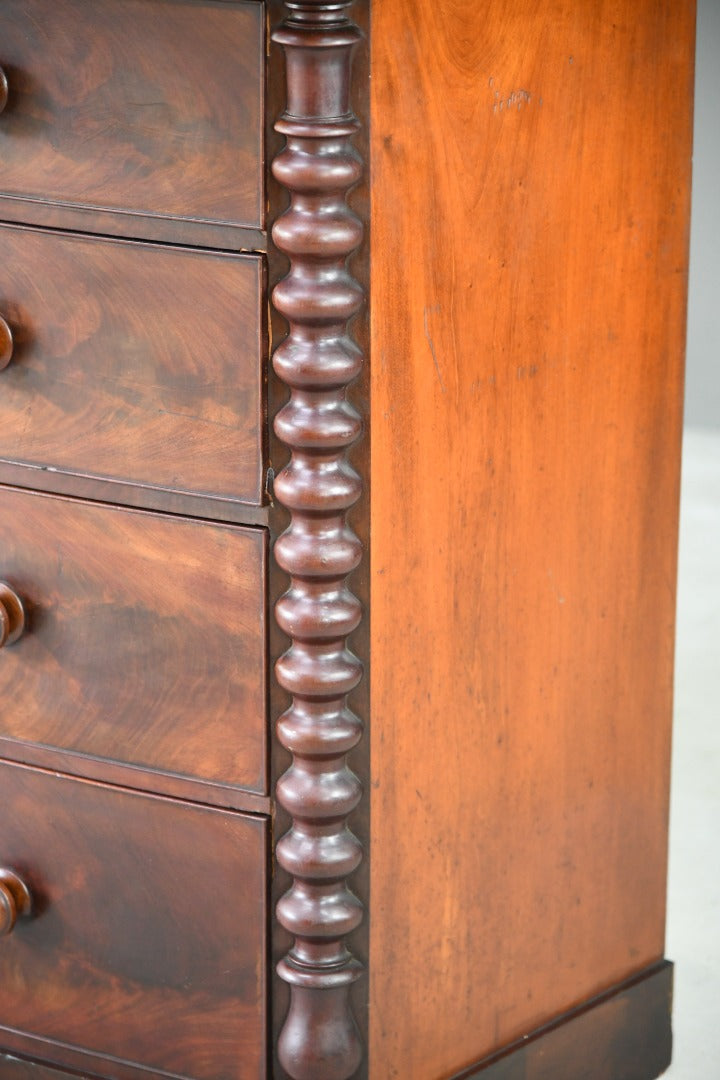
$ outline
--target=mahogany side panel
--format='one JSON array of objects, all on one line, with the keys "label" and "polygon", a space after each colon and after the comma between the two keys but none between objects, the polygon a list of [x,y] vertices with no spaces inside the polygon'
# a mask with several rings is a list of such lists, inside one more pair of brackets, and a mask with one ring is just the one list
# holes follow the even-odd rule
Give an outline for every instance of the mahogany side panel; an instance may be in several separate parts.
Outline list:
[{"label": "mahogany side panel", "polygon": [[126,220],[129,235],[142,235],[142,218],[191,219],[205,223],[233,222],[261,228],[264,218],[262,117],[263,111],[264,7],[261,3],[160,0],[3,0],[0,12],[0,61],[8,80],[8,102],[0,118],[0,198],[22,201],[24,221],[34,221],[33,206],[38,204],[39,222],[47,219],[42,202],[55,203],[56,224],[70,224],[79,211],[92,210],[96,223],[109,211],[115,230]]},{"label": "mahogany side panel", "polygon": [[261,1080],[266,1074],[266,969],[265,960],[267,821],[103,786],[19,766],[0,764],[4,806],[0,866],[14,869],[29,888],[33,902],[32,916],[19,920],[12,933],[0,943],[0,1046],[88,1074],[120,1080],[131,1074],[189,1080]]},{"label": "mahogany side panel", "polygon": [[693,5],[624,0],[488,3],[382,0],[373,6],[371,108],[371,357],[371,709],[370,1076],[434,1080],[460,1070],[663,957],[682,373],[685,321],[694,33]]},{"label": "mahogany side panel", "polygon": [[361,970],[345,939],[361,923],[362,906],[346,880],[361,863],[361,846],[347,824],[361,797],[361,783],[348,766],[347,755],[360,741],[362,725],[347,703],[361,678],[362,665],[346,643],[361,621],[361,605],[347,583],[362,558],[362,544],[347,522],[347,513],[361,495],[361,479],[349,462],[349,449],[361,435],[361,417],[347,399],[347,388],[362,370],[362,351],[350,335],[350,322],[364,304],[364,291],[348,270],[348,259],[362,242],[363,224],[347,205],[347,193],[360,179],[363,164],[349,141],[359,126],[350,106],[351,56],[361,34],[345,13],[352,0],[286,2],[284,21],[273,35],[286,57],[287,106],[275,128],[287,141],[273,163],[274,177],[290,194],[290,205],[273,226],[275,246],[290,259],[290,272],[273,290],[274,307],[289,325],[289,335],[274,353],[274,370],[291,395],[275,417],[275,433],[291,452],[290,461],[275,480],[275,495],[290,514],[290,525],[274,545],[275,562],[290,578],[290,587],[276,604],[276,622],[291,644],[276,665],[277,680],[292,702],[276,726],[280,743],[293,757],[277,785],[277,800],[293,821],[277,845],[277,860],[293,881],[275,909],[280,926],[292,936],[292,947],[278,965],[278,974],[290,987],[290,1006],[277,1042],[280,1065],[293,1080],[346,1080],[357,1071],[363,1052],[348,993]]}]

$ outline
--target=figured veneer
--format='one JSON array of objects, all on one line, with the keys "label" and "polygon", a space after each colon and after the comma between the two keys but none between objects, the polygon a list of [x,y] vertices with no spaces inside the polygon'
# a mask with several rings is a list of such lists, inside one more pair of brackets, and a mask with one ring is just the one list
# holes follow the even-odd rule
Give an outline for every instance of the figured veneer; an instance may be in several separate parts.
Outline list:
[{"label": "figured veneer", "polygon": [[[0,1080],[410,1080],[654,1080],[670,1058],[670,971],[663,954],[674,587],[690,153],[694,5],[640,0],[490,0],[481,8],[451,0],[8,0],[0,6],[0,43],[23,53],[27,68],[8,63],[9,97],[0,121],[0,217],[18,249],[0,301],[0,432],[14,424],[0,468],[0,506],[0,576],[26,606],[26,632],[0,651],[0,755],[27,767],[1,766],[0,865],[28,886],[34,904],[0,946]],[[66,316],[41,364],[39,348],[56,311]],[[23,379],[37,379],[35,415],[22,412]],[[228,111],[251,121],[242,133],[216,120]],[[268,376],[264,396],[248,391],[251,372]],[[44,76],[46,28],[59,44]],[[47,306],[34,324],[26,298]]]},{"label": "figured veneer", "polygon": [[4,803],[0,865],[16,870],[33,895],[34,911],[0,942],[0,1045],[25,1054],[35,1050],[59,1064],[115,1080],[138,1075],[148,1079],[188,1077],[194,1080],[261,1080],[265,1075],[265,942],[267,822],[261,819],[130,792],[2,763],[0,777]]},{"label": "figured veneer", "polygon": [[22,200],[23,220],[32,222],[34,205],[55,203],[55,224],[63,224],[63,210],[91,209],[94,215],[85,222],[102,231],[102,218],[112,216],[118,229],[124,219],[131,235],[145,235],[132,215],[236,223],[260,227],[264,219],[262,132],[263,103],[264,9],[260,2],[167,2],[160,0],[4,0],[0,8],[0,58],[9,86],[7,105],[0,118],[0,195]]},{"label": "figured veneer", "polygon": [[23,744],[30,743],[191,778],[222,782],[260,793],[266,792],[266,685],[264,576],[266,539],[264,532],[108,507],[0,487],[0,572],[27,608],[28,626],[21,640],[1,652],[0,695],[5,703],[0,718],[0,741],[5,755],[18,756]]},{"label": "figured veneer", "polygon": [[0,376],[0,459],[32,464],[73,475],[89,476],[259,504],[264,500],[262,295],[264,270],[261,258],[130,243],[0,225],[0,311],[14,338],[11,359]]}]

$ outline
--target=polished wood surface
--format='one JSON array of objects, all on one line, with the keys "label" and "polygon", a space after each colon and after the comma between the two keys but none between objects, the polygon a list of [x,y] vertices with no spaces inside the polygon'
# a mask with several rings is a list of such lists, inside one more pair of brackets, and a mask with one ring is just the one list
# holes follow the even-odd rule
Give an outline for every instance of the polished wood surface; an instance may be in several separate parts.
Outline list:
[{"label": "polished wood surface", "polygon": [[157,794],[206,804],[220,808],[266,815],[273,814],[275,807],[270,794],[240,788],[230,783],[163,772],[151,767],[88,756],[80,751],[60,749],[22,741],[0,734],[0,758],[18,763],[61,772],[90,780],[96,780],[142,791],[151,791]]},{"label": "polished wood surface", "polygon": [[169,1074],[194,1080],[251,1080],[265,1076],[265,967],[266,823],[262,820],[100,786],[18,766],[0,765],[4,807],[0,864],[20,870],[35,899],[34,914],[0,942],[0,1021],[0,1043],[16,1052],[34,1048],[34,1041],[17,1036],[17,1031],[66,1044],[45,1048],[50,1059],[65,1066],[78,1063],[75,1047],[112,1059],[96,1065],[100,1076],[125,1076],[124,1063],[144,1066],[152,1078]]},{"label": "polished wood surface", "polygon": [[667,1070],[671,1060],[672,1044],[671,1016],[673,992],[673,966],[666,962],[584,1005],[518,1042],[505,1053],[453,1078],[457,1080],[595,1080],[654,1080]]},{"label": "polished wood surface", "polygon": [[[256,504],[264,500],[263,419],[263,359],[265,351],[262,311],[263,265],[259,257],[227,255],[0,226],[0,312],[12,331],[14,345],[8,366],[0,374],[0,457],[13,462],[26,462],[66,473],[129,481],[166,490],[229,497]],[[42,476],[32,482],[43,487]]]},{"label": "polished wood surface", "polygon": [[8,365],[12,359],[14,348],[14,341],[12,331],[6,320],[0,315],[0,370],[4,370]]},{"label": "polished wood surface", "polygon": [[481,14],[466,3],[394,0],[373,6],[371,96],[372,536],[370,1075],[431,1080],[455,1072],[657,960],[663,955],[679,453],[687,259],[694,26],[692,5],[622,0],[593,3],[489,0]]},{"label": "polished wood surface", "polygon": [[25,604],[29,624],[21,640],[2,651],[0,736],[194,778],[220,781],[263,793],[266,789],[265,532],[210,524],[0,488],[0,572]]},{"label": "polished wood surface", "polygon": [[5,197],[0,194],[0,216],[5,222],[20,224],[30,222],[35,226],[121,238],[135,238],[142,240],[215,249],[231,252],[265,252],[267,248],[267,234],[264,229],[191,219],[162,218],[124,212],[101,212],[87,208],[69,207],[63,204],[45,203],[30,198]]},{"label": "polished wood surface", "polygon": [[571,1080],[650,1080],[669,1057],[669,969],[662,966],[682,342],[685,298],[693,38],[692,6],[642,0],[489,0],[481,15],[455,0],[5,0],[0,5],[0,638],[0,790],[0,1080],[280,1080]]},{"label": "polished wood surface", "polygon": [[0,648],[14,644],[22,635],[26,626],[26,615],[23,601],[12,588],[5,582],[0,581]]},{"label": "polished wood surface", "polygon": [[6,868],[0,868],[0,936],[5,936],[13,931],[18,918],[26,918],[31,915],[33,906],[31,893],[22,878],[13,871]]},{"label": "polished wood surface", "polygon": [[[267,526],[273,510],[269,501],[262,505],[245,503],[230,498],[173,491],[145,485],[70,473],[50,472],[43,466],[4,461],[0,458],[0,485],[42,490],[50,493],[80,497],[90,500],[138,508],[156,510],[193,517],[244,525]],[[272,470],[268,469],[265,481],[265,491],[269,500],[272,486]]]},{"label": "polished wood surface", "polygon": [[274,481],[275,496],[290,513],[290,524],[274,545],[275,562],[291,581],[275,607],[276,621],[291,645],[276,662],[276,679],[292,700],[276,725],[279,742],[293,757],[276,788],[277,801],[292,821],[276,845],[277,862],[292,880],[275,908],[278,921],[294,940],[276,970],[290,988],[290,1002],[278,1040],[279,1062],[291,1080],[347,1080],[354,1075],[365,1053],[349,1003],[349,991],[362,972],[345,939],[363,921],[362,905],[346,881],[360,864],[363,849],[347,822],[361,799],[362,786],[346,760],[362,736],[362,723],[347,701],[362,679],[362,665],[346,642],[361,622],[362,609],[347,580],[362,558],[362,544],[348,523],[348,512],[361,496],[362,484],[348,457],[362,431],[362,422],[346,391],[362,370],[363,354],[350,332],[350,322],[364,306],[364,292],[345,264],[362,242],[363,226],[345,198],[362,174],[362,163],[350,140],[359,126],[350,108],[351,57],[362,35],[344,13],[353,1],[310,0],[291,12],[272,37],[285,50],[288,100],[275,128],[287,141],[273,163],[274,178],[290,193],[290,205],[273,226],[273,242],[290,260],[289,274],[273,290],[274,307],[289,325],[289,333],[272,357],[275,374],[290,391],[290,398],[274,418],[275,433],[292,454]]},{"label": "polished wood surface", "polygon": [[[0,53],[9,88],[7,104],[0,118],[0,194],[71,206],[165,217],[237,222],[259,227],[264,222],[262,138],[264,29],[263,5],[252,2],[217,3],[212,0],[102,0],[4,0],[0,9]],[[25,221],[33,221],[32,202],[25,202]]]}]

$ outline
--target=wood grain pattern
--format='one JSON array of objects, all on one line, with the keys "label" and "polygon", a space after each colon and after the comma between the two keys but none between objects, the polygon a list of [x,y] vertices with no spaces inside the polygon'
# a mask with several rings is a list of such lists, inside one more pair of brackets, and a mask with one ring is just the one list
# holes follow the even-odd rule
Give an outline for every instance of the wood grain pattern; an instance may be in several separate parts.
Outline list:
[{"label": "wood grain pattern", "polygon": [[361,560],[362,546],[346,517],[361,495],[361,482],[347,454],[362,432],[361,418],[347,397],[348,385],[361,373],[363,354],[351,335],[350,322],[364,305],[364,291],[348,270],[348,258],[362,242],[363,224],[347,205],[347,193],[362,175],[362,162],[349,141],[359,126],[350,105],[351,59],[361,33],[345,14],[353,0],[286,2],[287,16],[272,38],[286,52],[287,104],[275,128],[287,141],[272,165],[275,178],[290,194],[290,205],[273,226],[273,241],[290,259],[289,273],[273,290],[274,307],[289,323],[289,334],[272,357],[275,372],[291,396],[275,417],[274,430],[292,454],[274,484],[277,499],[290,513],[290,525],[274,544],[275,563],[290,577],[290,586],[274,607],[278,626],[291,643],[276,665],[277,680],[292,701],[276,725],[279,741],[293,759],[276,786],[277,801],[293,821],[276,846],[277,861],[293,881],[276,906],[277,921],[292,937],[292,946],[276,970],[290,988],[290,1004],[278,1041],[278,1060],[292,1080],[348,1080],[358,1068],[364,1052],[349,1001],[349,991],[361,970],[345,939],[362,921],[362,905],[347,883],[361,862],[362,846],[347,824],[361,798],[361,784],[346,760],[361,738],[362,724],[347,702],[360,681],[363,667],[346,643],[361,621],[362,609],[347,580]]},{"label": "wood grain pattern", "polygon": [[0,16],[1,59],[9,84],[8,102],[0,120],[0,193],[105,210],[263,225],[263,166],[262,143],[264,24],[262,4],[139,0],[3,0]]},{"label": "wood grain pattern", "polygon": [[0,667],[1,736],[199,779],[216,780],[263,793],[267,790],[265,710],[266,688],[264,575],[266,537],[262,531],[207,524],[0,488],[0,573],[25,602],[29,624],[21,640],[3,651]]},{"label": "wood grain pattern", "polygon": [[0,457],[59,470],[258,503],[264,499],[262,359],[265,351],[262,312],[263,265],[259,258],[205,253],[0,226],[0,309],[14,336],[13,359],[0,376]]},{"label": "wood grain pattern", "polygon": [[670,1065],[672,1046],[671,1016],[673,989],[673,966],[669,963],[663,963],[574,1010],[520,1041],[503,1054],[481,1063],[452,1080],[558,1080],[565,1077],[575,1080],[656,1080]]},{"label": "wood grain pattern", "polygon": [[372,244],[371,822],[370,1075],[378,1079],[436,1080],[470,1064],[658,959],[663,955],[677,513],[687,258],[694,27],[692,5],[623,0],[487,3],[479,13],[466,3],[401,0],[374,5],[371,48]]},{"label": "wood grain pattern", "polygon": [[[50,471],[42,465],[3,461],[0,457],[0,485],[41,490],[53,494],[75,496],[89,500],[163,512],[236,524],[267,527],[272,516],[272,508],[270,500],[261,505],[242,502],[230,498],[161,489],[150,485],[126,482],[79,474]],[[265,489],[269,500],[272,486],[272,473],[267,471]]]},{"label": "wood grain pattern", "polygon": [[226,223],[205,222],[192,219],[161,218],[118,211],[99,211],[87,208],[69,207],[63,204],[38,202],[34,199],[6,196],[0,194],[0,218],[8,223],[25,224],[29,222],[34,226],[112,237],[136,239],[234,252],[265,252],[267,248],[267,235],[264,229]]},{"label": "wood grain pattern", "polygon": [[0,734],[0,758],[27,765],[142,791],[151,791],[157,794],[210,805],[224,809],[238,810],[254,814],[270,815],[275,809],[271,795],[241,788],[229,783],[162,772],[151,767],[93,757],[76,750],[63,750],[17,739]]},{"label": "wood grain pattern", "polygon": [[[119,1060],[106,1062],[99,1075],[120,1076],[124,1062],[146,1066],[152,1077],[169,1075],[197,1080],[248,1080],[265,1076],[265,969],[266,823],[262,820],[108,788],[4,763],[0,768],[5,809],[0,844],[0,862],[20,869],[35,898],[35,916],[17,927],[0,949],[0,1015],[4,1026]],[[49,1059],[65,1065],[63,1048],[47,1047]]]}]

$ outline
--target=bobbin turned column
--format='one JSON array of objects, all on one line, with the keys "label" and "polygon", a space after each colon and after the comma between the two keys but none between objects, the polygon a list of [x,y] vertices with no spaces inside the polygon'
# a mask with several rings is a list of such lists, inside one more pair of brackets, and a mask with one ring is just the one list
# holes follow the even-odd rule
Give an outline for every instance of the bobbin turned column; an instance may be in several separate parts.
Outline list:
[{"label": "bobbin turned column", "polygon": [[302,2],[286,2],[288,16],[272,38],[284,48],[287,67],[287,109],[275,126],[288,142],[273,164],[274,177],[290,192],[290,207],[274,225],[274,242],[290,259],[290,272],[273,292],[274,305],[289,323],[289,335],[274,354],[274,370],[291,391],[289,401],[275,418],[275,431],[291,451],[290,461],[274,482],[277,498],[290,512],[291,524],[275,545],[275,559],[292,581],[275,609],[278,623],[292,643],[275,668],[279,682],[292,696],[292,705],[278,722],[278,739],[292,753],[292,765],[277,784],[277,799],[292,817],[292,827],[277,845],[278,862],[293,878],[291,887],[276,907],[278,920],[294,937],[294,944],[277,969],[291,989],[290,1007],[279,1040],[279,1061],[293,1080],[347,1080],[356,1072],[364,1053],[349,1002],[349,987],[360,975],[360,966],[347,949],[346,936],[360,924],[363,909],[346,882],[361,861],[361,846],[346,822],[361,798],[361,788],[345,757],[361,739],[361,722],[347,706],[347,697],[361,679],[361,664],[347,647],[347,638],[360,623],[361,607],[346,581],[361,559],[361,544],[346,522],[346,514],[361,495],[360,479],[348,462],[348,450],[361,434],[361,419],[346,397],[347,388],[360,372],[363,357],[348,328],[364,301],[363,291],[347,270],[347,259],[362,241],[362,224],[346,204],[347,192],[361,177],[362,163],[349,141],[359,124],[350,109],[351,54],[361,35],[345,13],[351,2]]}]

